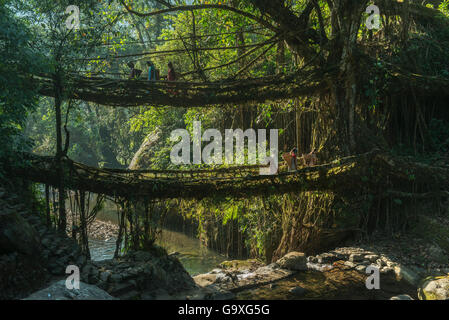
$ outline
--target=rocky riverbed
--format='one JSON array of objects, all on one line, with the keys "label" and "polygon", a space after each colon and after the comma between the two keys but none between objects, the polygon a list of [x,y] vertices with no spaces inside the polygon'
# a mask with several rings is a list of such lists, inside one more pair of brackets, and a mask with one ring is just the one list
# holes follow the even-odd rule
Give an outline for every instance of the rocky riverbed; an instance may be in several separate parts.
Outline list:
[{"label": "rocky riverbed", "polygon": [[[419,239],[399,235],[393,239],[375,239],[368,243],[355,243],[350,247],[343,247],[313,256],[307,256],[298,252],[291,252],[274,263],[267,265],[258,260],[234,261],[223,262],[211,271],[192,278],[181,264],[177,254],[169,255],[161,248],[156,247],[150,252],[132,252],[120,258],[100,261],[86,261],[77,244],[71,239],[46,226],[45,221],[31,210],[28,205],[21,203],[20,198],[0,188],[0,203],[3,209],[0,219],[0,279],[1,289],[0,298],[21,298],[32,292],[44,288],[36,295],[32,295],[30,299],[48,299],[48,293],[52,299],[247,299],[437,299],[449,299],[449,269],[446,252],[435,243],[426,242]],[[81,279],[85,288],[75,292],[66,292],[60,282],[66,277],[65,266],[75,264],[81,268]],[[104,240],[116,235],[116,224],[97,221],[90,227],[89,237]],[[380,290],[367,290],[365,283],[367,277],[366,270],[368,266],[375,266],[380,272]]]},{"label": "rocky riverbed", "polygon": [[[445,270],[437,269],[433,271],[433,275],[426,277],[429,273],[412,265],[408,266],[392,259],[383,253],[358,247],[342,247],[319,255],[306,257],[303,253],[292,252],[276,262],[266,266],[261,265],[260,261],[255,260],[241,261],[230,261],[223,263],[217,268],[208,273],[194,277],[196,284],[201,287],[221,292],[221,297],[237,299],[371,299],[391,299],[396,300],[425,299],[446,299],[449,293],[449,277]],[[380,275],[380,290],[370,290],[366,288],[367,273],[368,265],[378,268]]]},{"label": "rocky riverbed", "polygon": [[[103,221],[96,218],[88,227],[88,235],[89,239],[102,240],[106,241],[112,238],[116,238],[118,234],[119,230],[119,226],[118,225],[108,221]],[[71,236],[72,224],[72,216],[69,214],[67,217],[67,232],[69,236]]]}]

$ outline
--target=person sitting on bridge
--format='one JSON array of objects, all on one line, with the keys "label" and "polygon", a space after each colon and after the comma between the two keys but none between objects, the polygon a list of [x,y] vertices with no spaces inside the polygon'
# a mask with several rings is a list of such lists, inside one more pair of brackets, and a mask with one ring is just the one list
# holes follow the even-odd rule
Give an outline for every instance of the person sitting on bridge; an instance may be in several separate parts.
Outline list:
[{"label": "person sitting on bridge", "polygon": [[131,70],[129,77],[129,79],[138,79],[142,73],[142,70],[136,69],[135,66],[134,62],[130,62],[129,61],[128,66]]}]

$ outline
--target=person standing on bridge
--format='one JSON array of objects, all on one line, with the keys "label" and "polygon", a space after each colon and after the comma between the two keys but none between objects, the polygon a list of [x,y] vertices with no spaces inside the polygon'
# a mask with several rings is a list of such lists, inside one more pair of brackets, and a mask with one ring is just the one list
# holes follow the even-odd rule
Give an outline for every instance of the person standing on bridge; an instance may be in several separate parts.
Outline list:
[{"label": "person standing on bridge", "polygon": [[295,147],[291,150],[290,154],[292,158],[291,161],[291,171],[297,171],[297,154],[298,152],[296,147]]},{"label": "person standing on bridge", "polygon": [[177,79],[177,75],[173,66],[172,62],[169,62],[168,65],[168,71],[167,80],[170,81],[176,81]]},{"label": "person standing on bridge", "polygon": [[142,73],[142,70],[136,69],[135,66],[134,62],[130,62],[129,61],[128,66],[131,70],[129,77],[129,79],[135,79],[139,78]]},{"label": "person standing on bridge", "polygon": [[[173,66],[172,62],[169,62],[168,65],[168,69],[167,80],[170,81],[176,81],[177,79],[177,75]],[[168,92],[175,95],[176,94],[174,90],[168,90]]]},{"label": "person standing on bridge", "polygon": [[155,81],[159,80],[159,70],[157,69],[152,61],[148,61],[147,63],[148,69],[148,80],[151,81]]}]

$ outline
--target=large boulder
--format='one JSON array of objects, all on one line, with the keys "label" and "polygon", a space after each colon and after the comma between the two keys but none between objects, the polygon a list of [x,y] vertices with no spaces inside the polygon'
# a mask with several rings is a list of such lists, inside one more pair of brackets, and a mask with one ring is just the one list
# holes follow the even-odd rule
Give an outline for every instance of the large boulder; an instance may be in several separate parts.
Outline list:
[{"label": "large boulder", "polygon": [[302,271],[307,270],[307,259],[304,253],[298,252],[290,252],[276,262],[276,263],[280,268],[295,271]]},{"label": "large boulder", "polygon": [[39,254],[40,250],[38,233],[36,231],[14,208],[9,208],[7,203],[0,211],[0,254],[6,254],[16,252],[31,256],[35,256]]},{"label": "large boulder", "polygon": [[418,295],[419,299],[424,300],[449,300],[449,276],[441,276],[439,277],[429,277],[423,280],[422,284],[418,290]]},{"label": "large boulder", "polygon": [[48,287],[32,294],[23,300],[114,300],[115,298],[110,295],[105,291],[93,285],[90,285],[80,281],[80,289],[67,289],[65,280],[61,280],[54,283]]},{"label": "large boulder", "polygon": [[150,251],[142,251],[130,252],[125,255],[115,259],[99,261],[91,261],[82,268],[81,273],[81,280],[87,283],[95,285],[105,290],[113,296],[122,300],[145,299],[157,299],[163,293],[165,297],[175,296],[180,293],[194,289],[196,285],[194,281],[190,276],[176,257],[170,256],[161,248],[157,247]]},{"label": "large boulder", "polygon": [[22,298],[27,296],[31,293],[43,287],[47,283],[49,275],[45,267],[38,258],[15,252],[10,254],[0,254],[0,300],[6,300]]}]

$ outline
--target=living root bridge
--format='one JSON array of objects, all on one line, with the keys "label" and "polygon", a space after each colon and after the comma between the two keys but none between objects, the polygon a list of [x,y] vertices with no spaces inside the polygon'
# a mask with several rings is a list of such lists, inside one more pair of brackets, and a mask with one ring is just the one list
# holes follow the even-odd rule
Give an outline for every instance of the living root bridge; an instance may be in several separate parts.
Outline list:
[{"label": "living root bridge", "polygon": [[[281,194],[293,192],[298,193],[305,191],[328,191],[341,192],[346,194],[363,192],[375,194],[380,190],[387,193],[389,186],[396,192],[403,192],[408,198],[411,192],[415,192],[417,185],[431,186],[430,190],[441,194],[441,190],[449,190],[449,169],[429,166],[391,157],[378,151],[373,151],[365,154],[344,158],[331,163],[302,169],[294,173],[282,173],[271,176],[261,176],[257,167],[239,167],[207,171],[203,170],[193,171],[168,171],[146,170],[139,171],[103,169],[89,167],[66,158],[63,161],[65,180],[68,188],[75,190],[82,190],[110,196],[131,199],[156,199],[222,197],[248,198],[252,196]],[[11,172],[25,179],[58,187],[58,178],[56,168],[57,164],[54,158],[26,154],[28,165],[24,167],[11,166]]]},{"label": "living root bridge", "polygon": [[[201,83],[135,80],[112,79],[104,78],[70,77],[66,78],[64,83],[65,97],[116,107],[135,107],[144,105],[159,106],[188,107],[201,107],[215,105],[233,105],[250,102],[260,102],[271,101],[308,95],[312,95],[326,87],[325,79],[330,76],[328,72],[304,71],[290,75],[276,76],[254,79],[249,79],[234,81]],[[52,78],[46,75],[33,76],[32,81],[40,87],[39,91],[43,96],[54,97],[54,84]]]},{"label": "living root bridge", "polygon": [[[110,78],[69,76],[64,81],[64,98],[76,99],[114,107],[137,107],[145,105],[160,107],[168,106],[177,107],[203,107],[217,105],[236,105],[248,103],[259,103],[282,100],[303,96],[311,96],[328,91],[330,83],[341,81],[336,75],[336,68],[320,71],[313,70],[301,71],[287,75],[280,75],[261,78],[214,82],[178,82],[116,79]],[[397,94],[397,88],[412,87],[426,95],[449,95],[448,87],[449,79],[408,73],[398,70],[389,73],[391,80],[389,88],[392,94]],[[32,76],[31,80],[39,89],[39,93],[45,96],[54,97],[55,92],[53,79],[47,75]]]}]

